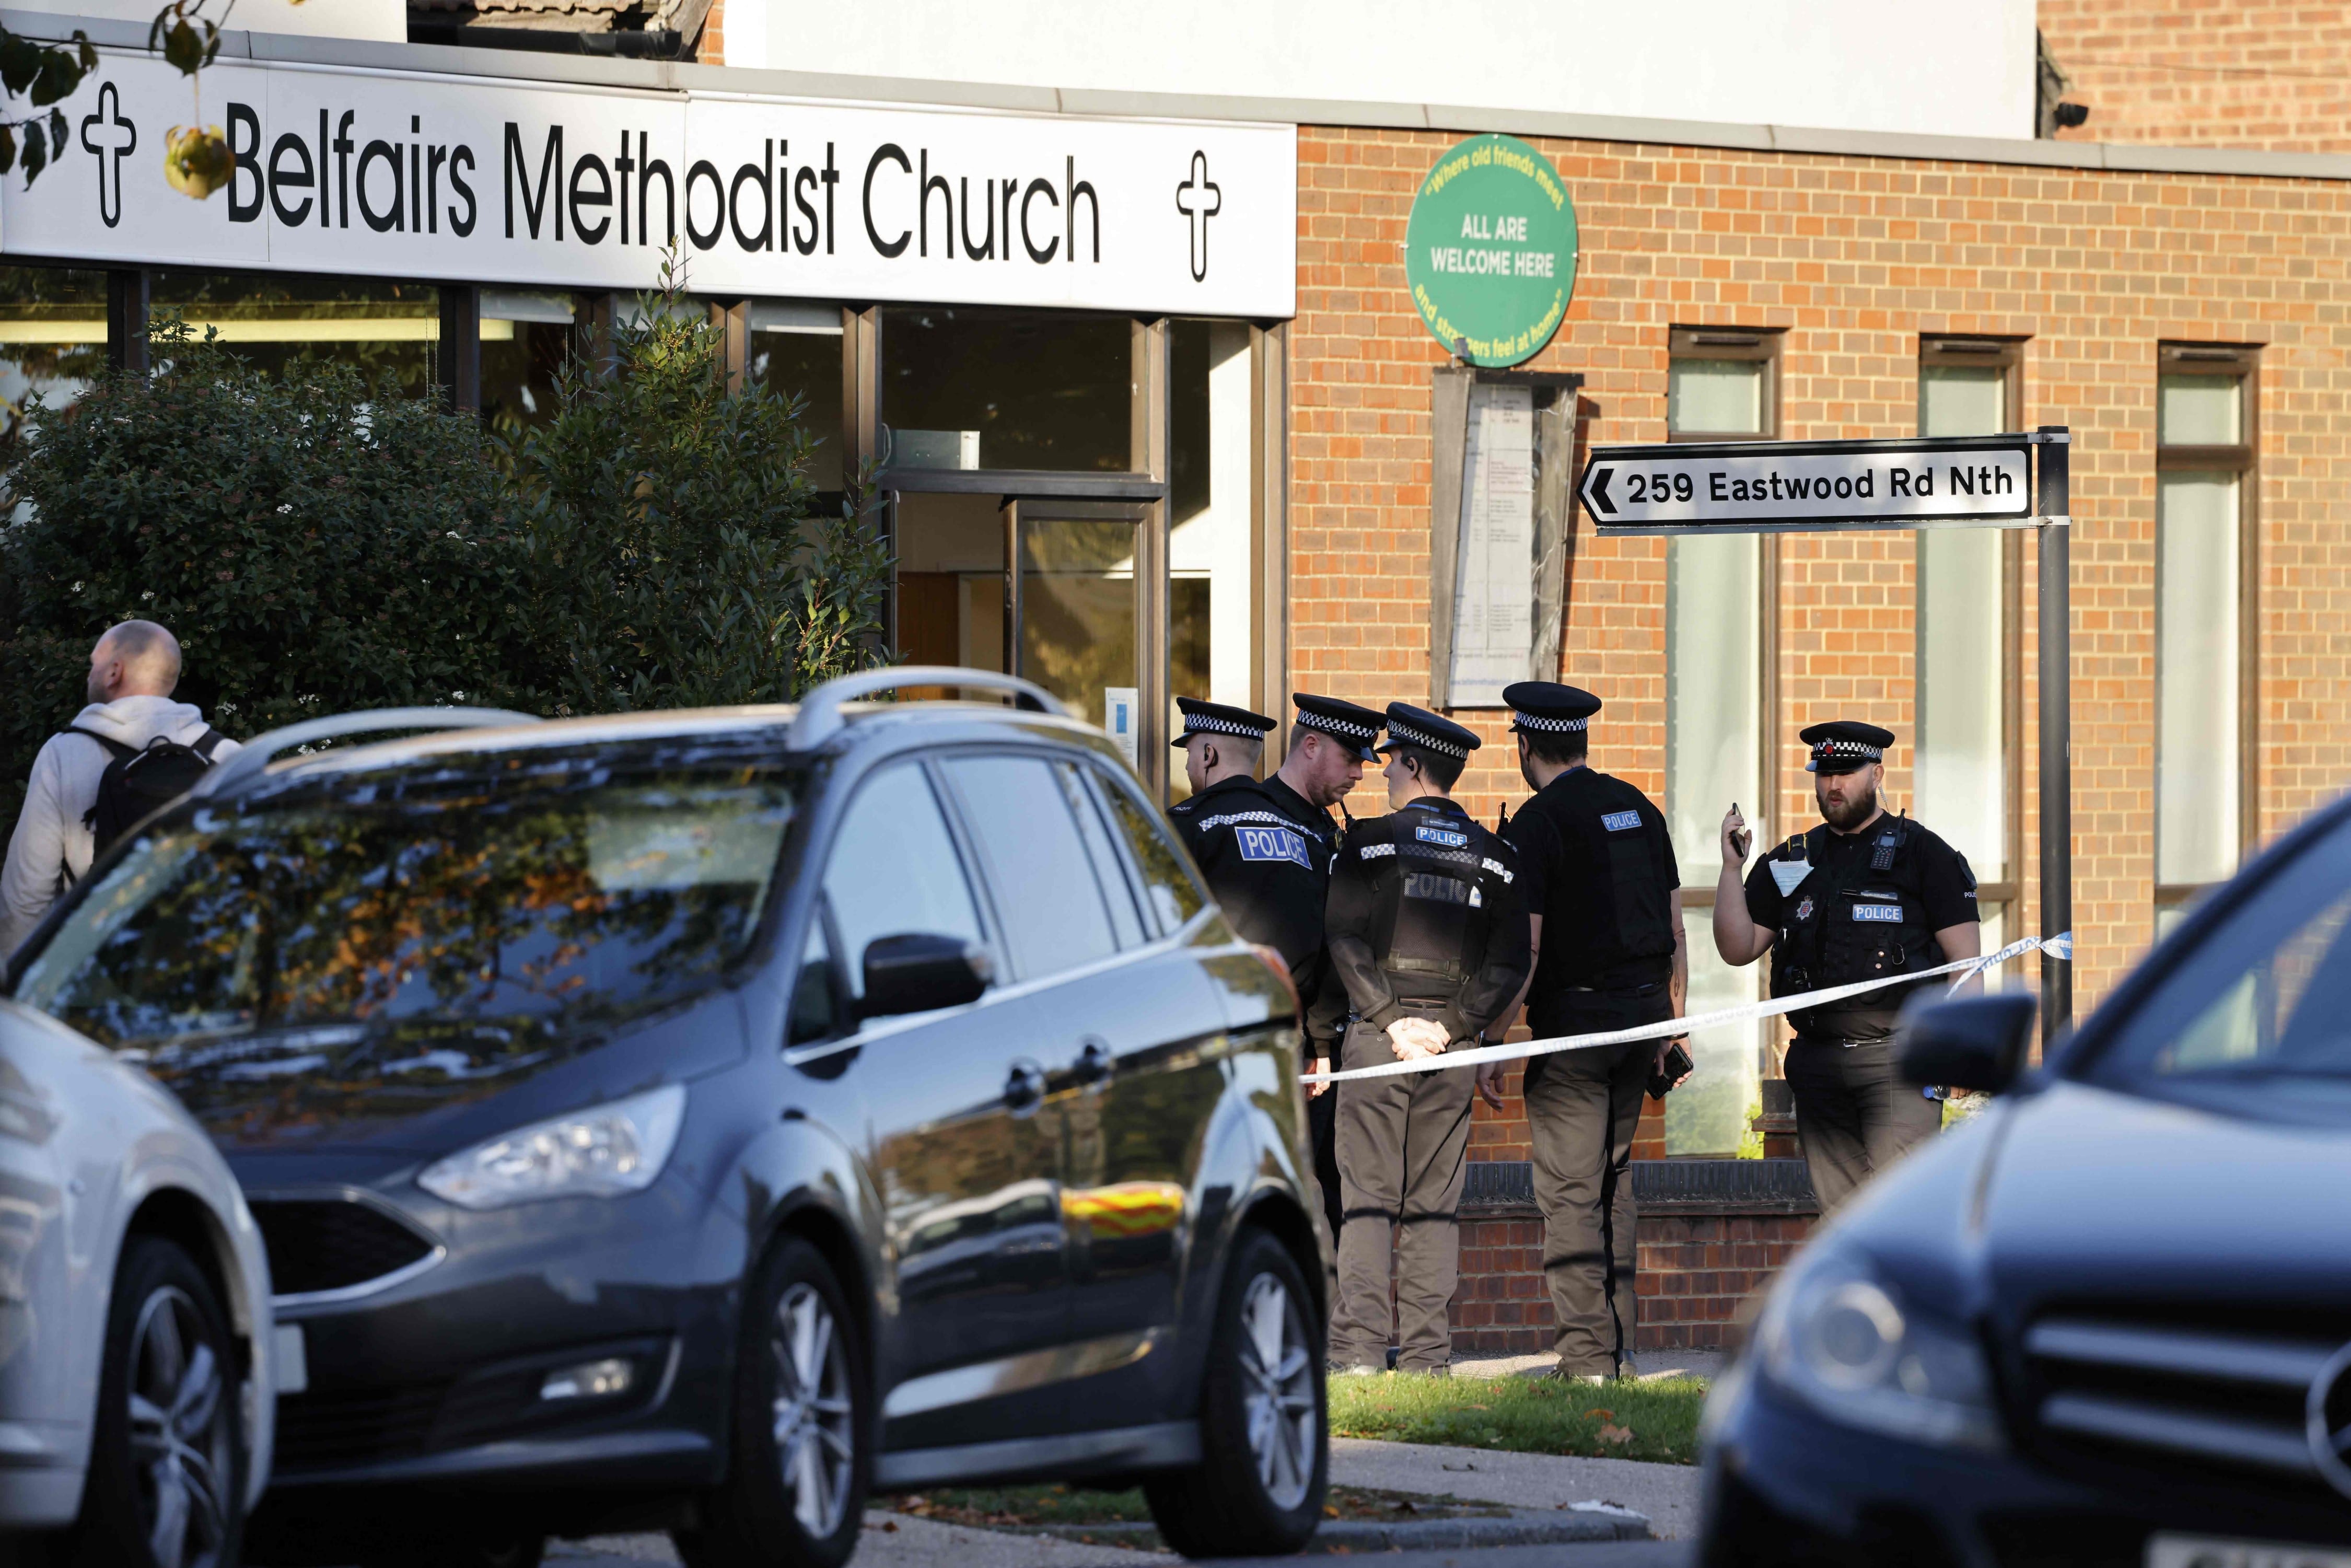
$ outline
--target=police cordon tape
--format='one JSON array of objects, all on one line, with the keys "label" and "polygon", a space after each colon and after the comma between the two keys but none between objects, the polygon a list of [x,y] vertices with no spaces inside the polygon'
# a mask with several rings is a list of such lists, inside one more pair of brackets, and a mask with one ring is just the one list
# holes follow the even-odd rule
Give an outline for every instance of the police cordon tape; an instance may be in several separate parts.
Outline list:
[{"label": "police cordon tape", "polygon": [[1625,1030],[1517,1042],[1381,1063],[1364,1068],[1301,1075],[1307,1083],[1336,1082],[1512,1061],[1570,1051],[1678,1037],[1706,1029],[1786,1014],[1897,985],[1907,985],[1945,975],[1955,975],[1954,987],[1993,967],[2040,949],[2058,959],[2071,961],[2071,932],[2046,938],[2027,936],[1986,956],[1959,960],[1925,970],[1836,987],[1793,997],[1742,1005],[1697,1016],[1668,1019]]}]

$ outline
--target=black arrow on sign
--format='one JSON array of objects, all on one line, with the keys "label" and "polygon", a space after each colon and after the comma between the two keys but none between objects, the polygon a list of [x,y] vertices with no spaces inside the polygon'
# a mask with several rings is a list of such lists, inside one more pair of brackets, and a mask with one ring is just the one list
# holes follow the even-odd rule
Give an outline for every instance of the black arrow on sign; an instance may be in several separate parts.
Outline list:
[{"label": "black arrow on sign", "polygon": [[1618,509],[1608,497],[1607,488],[1614,473],[1613,467],[1593,467],[1588,471],[1585,487],[1586,498],[1600,510],[1614,516]]}]

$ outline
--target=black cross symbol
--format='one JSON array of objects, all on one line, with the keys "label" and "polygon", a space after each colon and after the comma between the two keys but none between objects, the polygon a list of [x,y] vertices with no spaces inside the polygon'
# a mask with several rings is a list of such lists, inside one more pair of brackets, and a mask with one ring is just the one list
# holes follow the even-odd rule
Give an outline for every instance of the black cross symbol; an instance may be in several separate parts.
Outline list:
[{"label": "black cross symbol", "polygon": [[1196,282],[1204,281],[1207,268],[1207,220],[1221,210],[1221,188],[1208,180],[1207,163],[1204,151],[1194,152],[1189,178],[1177,187],[1176,206],[1190,221],[1190,260],[1192,275]]},{"label": "black cross symbol", "polygon": [[138,135],[134,122],[120,115],[117,87],[110,80],[100,88],[97,112],[81,120],[80,145],[98,158],[100,216],[110,229],[120,225],[122,206],[121,160],[137,148]]}]

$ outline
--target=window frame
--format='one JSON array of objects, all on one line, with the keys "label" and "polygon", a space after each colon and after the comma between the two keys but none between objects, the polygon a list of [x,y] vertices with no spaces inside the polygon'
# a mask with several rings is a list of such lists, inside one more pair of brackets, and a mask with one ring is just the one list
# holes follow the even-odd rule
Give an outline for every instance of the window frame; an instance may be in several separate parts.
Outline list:
[{"label": "window frame", "polygon": [[[2240,865],[2259,838],[2258,772],[2259,699],[2260,469],[2259,382],[2262,349],[2257,345],[2164,340],[2157,346],[2155,469],[2159,507],[2161,475],[2168,471],[2229,472],[2237,477],[2237,783],[2236,858]],[[2239,442],[2229,444],[2167,444],[2162,441],[2160,402],[2163,378],[2169,375],[2232,375],[2238,382]],[[2154,883],[2150,927],[2168,912],[2182,910],[2210,892],[2218,883]],[[2154,749],[2155,788],[2160,789],[2161,736],[2158,733]],[[2159,647],[2160,627],[2153,634]]]},{"label": "window frame", "polygon": [[[2025,821],[2023,597],[2025,533],[2021,529],[2001,529],[2001,741],[2005,761],[2002,879],[1979,883],[1980,906],[1997,905],[2011,914],[2021,912],[2024,890]],[[2025,429],[2024,358],[2029,338],[1922,335],[1919,341],[1917,427],[1924,434],[1926,369],[1931,366],[1998,367],[2003,371],[2004,421],[2013,431]],[[1924,586],[1914,557],[1913,655],[1914,702],[1922,685],[1917,593]]]},{"label": "window frame", "polygon": [[[1678,326],[1669,329],[1666,443],[1771,442],[1781,438],[1782,400],[1781,388],[1784,328]],[[1678,359],[1755,361],[1763,365],[1759,432],[1676,431],[1671,425],[1671,363]],[[1764,807],[1779,794],[1772,767],[1780,698],[1778,607],[1781,591],[1780,536],[1758,535],[1759,649],[1758,707],[1761,733],[1758,739]],[[1711,911],[1716,901],[1712,886],[1685,886],[1682,890],[1685,911]]]}]

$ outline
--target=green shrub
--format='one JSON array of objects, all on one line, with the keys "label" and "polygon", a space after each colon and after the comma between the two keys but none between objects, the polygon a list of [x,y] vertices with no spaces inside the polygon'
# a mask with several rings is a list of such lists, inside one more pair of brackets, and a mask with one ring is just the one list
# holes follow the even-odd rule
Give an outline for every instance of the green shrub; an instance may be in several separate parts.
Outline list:
[{"label": "green shrub", "polygon": [[559,376],[552,419],[518,435],[510,450],[527,508],[534,622],[545,643],[557,712],[593,712],[790,700],[820,679],[880,662],[881,615],[891,564],[884,547],[848,507],[839,516],[813,516],[805,469],[811,443],[796,403],[756,384],[726,389],[721,332],[683,297],[675,270],[665,268],[663,292],[640,298],[632,319],[615,325],[611,374],[576,357]]},{"label": "green shrub", "polygon": [[477,420],[368,382],[345,367],[314,363],[277,380],[168,324],[152,340],[158,368],[151,377],[101,374],[72,406],[28,410],[28,439],[7,475],[18,517],[0,531],[0,834],[14,824],[33,753],[81,707],[89,647],[113,622],[140,616],[171,627],[186,652],[180,698],[197,704],[224,732],[242,737],[307,716],[350,708],[452,702],[537,707],[519,507]]}]

